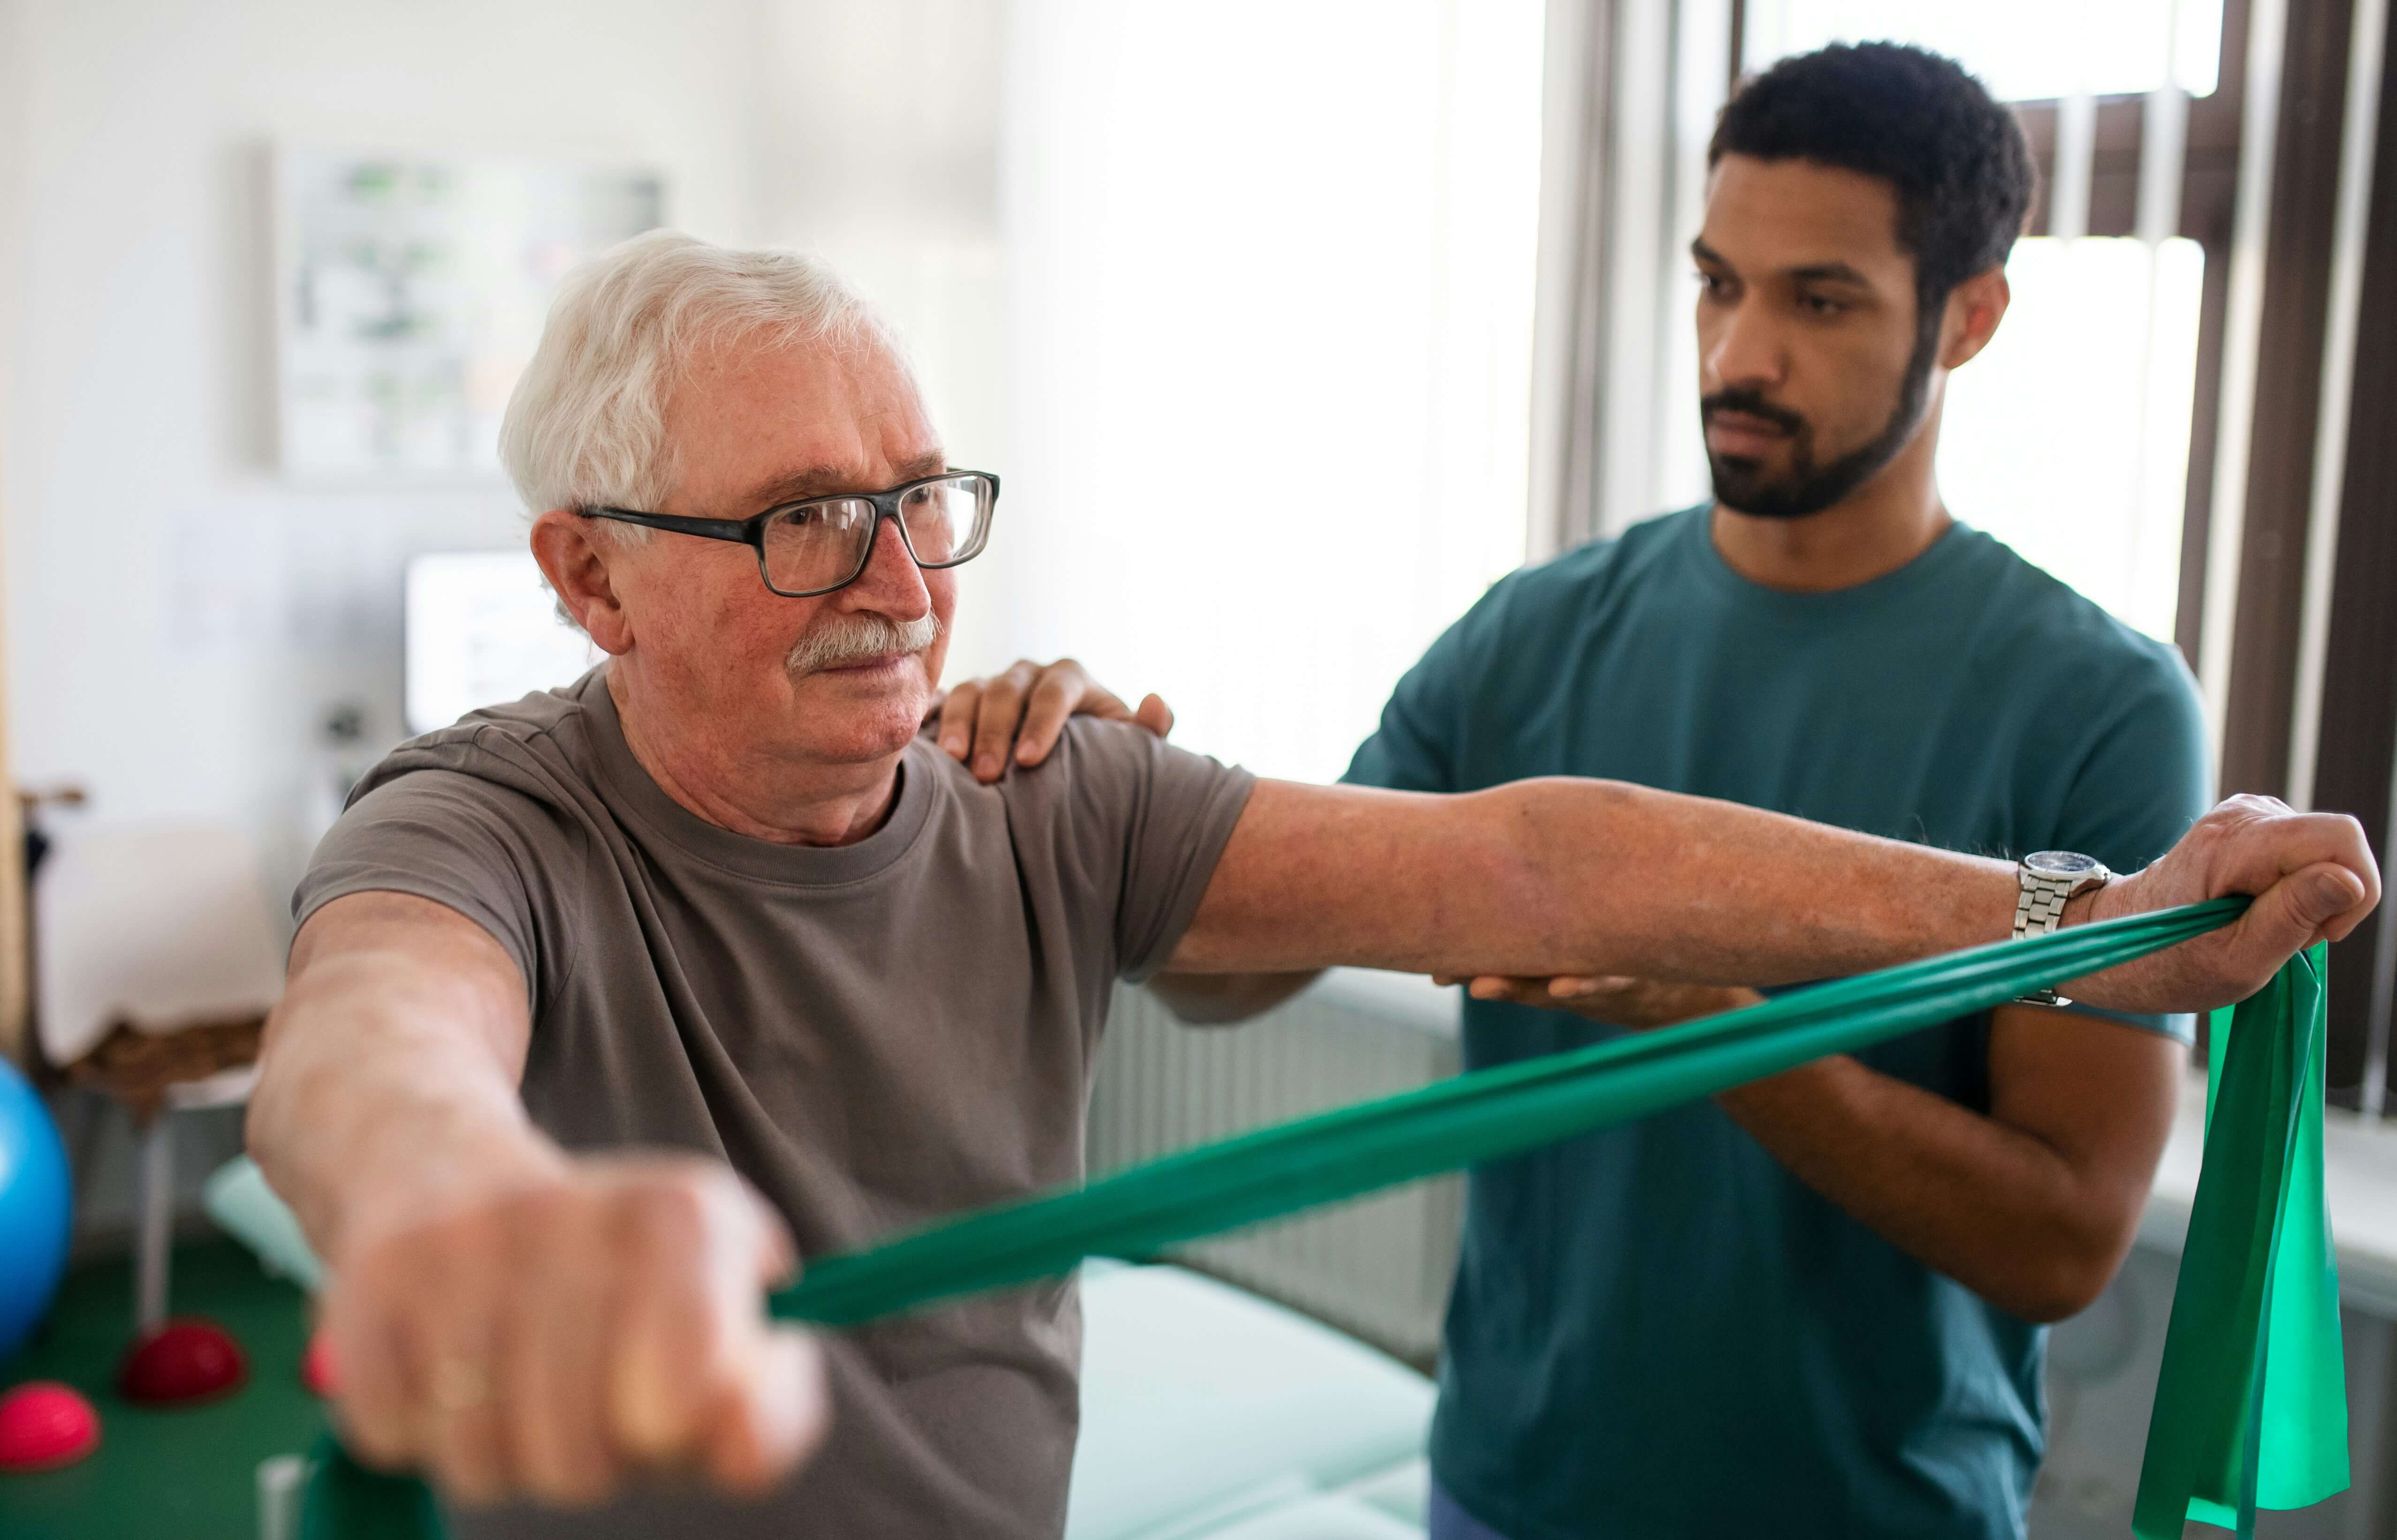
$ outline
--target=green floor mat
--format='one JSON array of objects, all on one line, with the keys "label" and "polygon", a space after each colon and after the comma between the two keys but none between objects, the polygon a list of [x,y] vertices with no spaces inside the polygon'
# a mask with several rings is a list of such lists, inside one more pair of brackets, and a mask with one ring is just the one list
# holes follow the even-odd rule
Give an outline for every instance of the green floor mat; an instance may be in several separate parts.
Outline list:
[{"label": "green floor mat", "polygon": [[113,1259],[71,1269],[51,1311],[33,1338],[0,1368],[0,1387],[41,1378],[64,1382],[90,1398],[101,1420],[101,1445],[93,1456],[69,1468],[34,1475],[0,1475],[0,1535],[9,1540],[128,1540],[154,1535],[181,1540],[254,1540],[258,1533],[256,1468],[263,1458],[306,1451],[324,1427],[322,1410],[298,1381],[307,1321],[305,1298],[295,1286],[266,1277],[250,1254],[230,1240],[179,1245],[174,1254],[171,1306],[177,1314],[205,1315],[233,1332],[249,1358],[249,1382],[230,1399],[196,1407],[161,1410],[133,1406],[115,1394],[112,1377],[131,1333],[133,1280],[130,1262]]}]

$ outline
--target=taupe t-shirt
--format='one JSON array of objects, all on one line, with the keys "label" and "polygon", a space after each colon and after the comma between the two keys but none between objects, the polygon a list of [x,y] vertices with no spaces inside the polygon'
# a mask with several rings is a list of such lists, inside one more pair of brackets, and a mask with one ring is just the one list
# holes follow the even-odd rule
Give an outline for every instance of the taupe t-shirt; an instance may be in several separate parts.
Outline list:
[{"label": "taupe t-shirt", "polygon": [[[666,797],[628,751],[601,667],[569,687],[482,712],[398,749],[362,782],[294,895],[298,918],[347,893],[395,890],[445,904],[489,930],[524,971],[533,1023],[522,1094],[534,1121],[569,1149],[664,1145],[724,1158],[783,1212],[804,1257],[855,1246],[897,1228],[1081,1176],[1086,1094],[1113,980],[1144,978],[1163,965],[1188,923],[1253,782],[1248,775],[1120,725],[1074,719],[1047,764],[984,787],[924,737],[906,749],[890,818],[865,840],[829,850],[767,844],[705,823]],[[1068,1282],[990,1295],[827,1339],[837,1421],[828,1444],[806,1473],[760,1507],[646,1494],[594,1518],[516,1509],[453,1516],[460,1540],[494,1536],[1052,1536],[1060,1533],[1078,1413],[1078,1303]]]}]

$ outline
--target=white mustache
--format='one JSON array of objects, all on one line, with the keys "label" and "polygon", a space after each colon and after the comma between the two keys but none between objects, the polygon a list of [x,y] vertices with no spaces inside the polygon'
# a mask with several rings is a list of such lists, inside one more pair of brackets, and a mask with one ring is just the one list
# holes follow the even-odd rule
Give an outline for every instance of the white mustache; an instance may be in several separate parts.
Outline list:
[{"label": "white mustache", "polygon": [[941,635],[941,623],[935,615],[928,613],[911,622],[899,623],[873,613],[834,617],[800,637],[786,656],[786,670],[795,676],[896,653],[917,653],[929,648]]}]

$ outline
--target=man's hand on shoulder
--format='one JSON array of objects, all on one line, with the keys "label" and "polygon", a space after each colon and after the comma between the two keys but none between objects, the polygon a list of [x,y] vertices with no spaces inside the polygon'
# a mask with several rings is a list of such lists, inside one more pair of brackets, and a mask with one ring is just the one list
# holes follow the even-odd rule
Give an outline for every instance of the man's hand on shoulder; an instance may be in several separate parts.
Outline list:
[{"label": "man's hand on shoulder", "polygon": [[1171,708],[1155,693],[1145,696],[1136,711],[1091,679],[1082,665],[1069,657],[1044,665],[1022,659],[999,676],[965,681],[948,691],[936,709],[939,745],[985,783],[998,781],[1011,763],[1028,768],[1044,762],[1070,717],[1078,715],[1134,723],[1161,738],[1170,734],[1174,719]]},{"label": "man's hand on shoulder", "polygon": [[2075,899],[2068,910],[2068,923],[2110,919],[2237,893],[2256,895],[2252,908],[2228,927],[2089,979],[2066,983],[2063,993],[2112,1009],[2148,1013],[2202,1010],[2244,998],[2265,984],[2286,958],[2318,941],[2343,940],[2374,907],[2381,895],[2380,877],[2361,824],[2344,814],[2298,813],[2274,798],[2237,795],[2202,817],[2172,850],[2146,869]]},{"label": "man's hand on shoulder", "polygon": [[649,1155],[566,1160],[555,1174],[460,1201],[354,1217],[332,1265],[326,1311],[342,1432],[355,1453],[378,1466],[422,1470],[454,1501],[474,1506],[525,1496],[570,1507],[599,1503],[640,1473],[686,1471],[732,1493],[762,1493],[819,1444],[828,1422],[821,1360],[812,1339],[764,1318],[760,1292],[793,1271],[794,1249],[779,1219],[729,1168],[693,1157]]}]

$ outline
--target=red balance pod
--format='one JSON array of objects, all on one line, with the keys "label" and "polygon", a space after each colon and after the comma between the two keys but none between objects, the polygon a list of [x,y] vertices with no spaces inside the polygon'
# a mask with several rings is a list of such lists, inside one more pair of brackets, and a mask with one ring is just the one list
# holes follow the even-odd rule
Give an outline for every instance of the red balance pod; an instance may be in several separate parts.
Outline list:
[{"label": "red balance pod", "polygon": [[20,1385],[0,1397],[0,1473],[17,1474],[56,1469],[74,1463],[89,1455],[100,1443],[100,1421],[91,1404],[76,1391],[59,1382],[40,1381]]},{"label": "red balance pod", "polygon": [[222,1328],[204,1319],[187,1318],[170,1320],[132,1346],[119,1365],[116,1386],[129,1401],[153,1406],[189,1404],[230,1394],[247,1383],[247,1360],[237,1343]]}]

